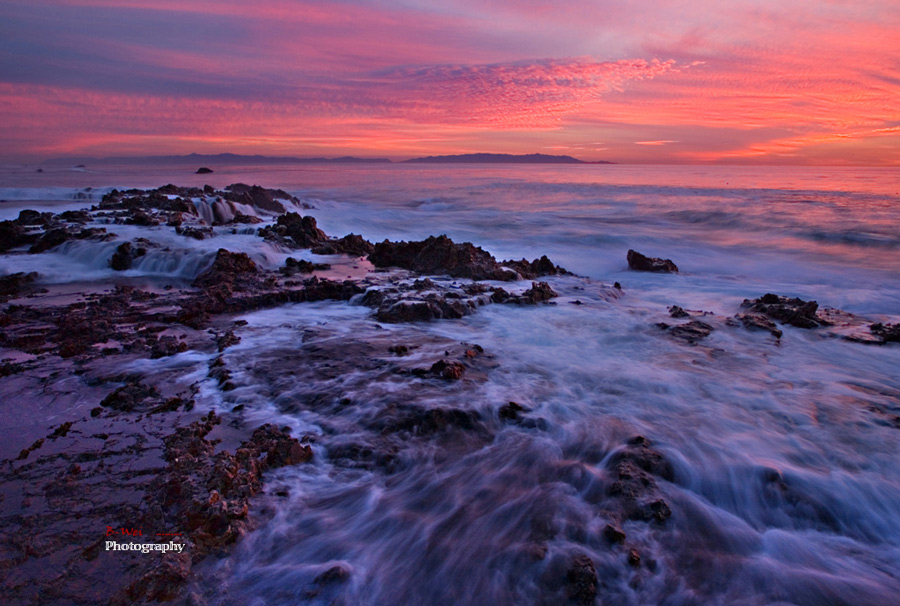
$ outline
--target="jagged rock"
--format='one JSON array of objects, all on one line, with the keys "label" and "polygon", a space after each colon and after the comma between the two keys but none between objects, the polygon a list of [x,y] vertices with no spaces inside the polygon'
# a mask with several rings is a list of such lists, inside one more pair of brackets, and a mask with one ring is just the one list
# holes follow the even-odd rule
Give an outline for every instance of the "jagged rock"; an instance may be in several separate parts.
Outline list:
[{"label": "jagged rock", "polygon": [[85,228],[74,232],[64,228],[56,228],[47,231],[39,237],[29,250],[29,253],[41,253],[56,247],[68,241],[76,239],[87,239],[106,240],[114,238],[114,234],[107,233],[106,228]]},{"label": "jagged rock", "polygon": [[282,273],[289,275],[296,273],[308,274],[314,271],[327,270],[331,268],[331,264],[315,263],[305,260],[298,260],[291,257],[287,257]]},{"label": "jagged rock", "polygon": [[289,199],[293,199],[290,195],[281,190],[276,190],[268,189],[255,185],[251,186],[241,183],[236,183],[226,187],[225,197],[231,201],[251,205],[275,213],[285,213],[285,206],[274,198]]},{"label": "jagged rock", "polygon": [[103,407],[110,408],[114,410],[128,412],[136,410],[149,399],[159,398],[159,394],[154,387],[146,385],[138,381],[132,381],[117,389],[105,397],[99,404]]},{"label": "jagged rock", "polygon": [[429,435],[451,429],[457,429],[471,431],[481,426],[481,415],[476,411],[447,408],[441,408],[427,409],[423,407],[411,405],[393,405],[383,411],[372,427],[384,434],[390,434],[404,432],[420,436]]},{"label": "jagged rock", "polygon": [[433,236],[423,241],[402,242],[391,242],[387,240],[375,245],[373,252],[369,256],[369,260],[377,267],[398,267],[407,269],[423,274],[439,275],[446,274],[453,277],[470,278],[476,280],[488,279],[505,280],[515,280],[518,276],[512,271],[502,268],[491,254],[470,243],[457,244],[445,235]]},{"label": "jagged rock", "polygon": [[579,554],[573,558],[566,573],[567,592],[570,602],[582,606],[594,606],[597,596],[598,578],[594,564],[590,557],[585,554]]},{"label": "jagged rock", "polygon": [[674,472],[670,463],[657,451],[652,448],[650,442],[641,435],[629,440],[626,448],[611,457],[608,467],[616,478],[606,491],[619,502],[623,517],[630,519],[663,523],[670,517],[672,512],[666,503],[658,495],[656,477],[669,481],[674,481]]},{"label": "jagged rock", "polygon": [[642,271],[666,273],[676,273],[679,271],[677,266],[669,259],[665,259],[648,257],[640,253],[630,249],[627,254],[627,260],[630,269],[637,271]]},{"label": "jagged rock", "polygon": [[59,214],[58,216],[61,220],[72,223],[83,224],[90,223],[93,219],[90,213],[85,210],[70,210]]},{"label": "jagged rock", "polygon": [[28,273],[22,272],[0,276],[0,297],[11,297],[19,294],[22,289],[36,281],[39,276],[38,272],[32,272]]},{"label": "jagged rock", "polygon": [[126,224],[130,224],[142,226],[154,226],[159,225],[160,221],[153,216],[139,209],[135,209],[131,214],[129,218],[125,221]]},{"label": "jagged rock", "polygon": [[524,259],[518,261],[510,260],[500,262],[500,265],[513,269],[520,275],[522,279],[533,279],[544,276],[551,275],[563,275],[571,273],[561,267],[556,265],[545,255],[530,262]]},{"label": "jagged rock", "polygon": [[371,253],[374,249],[374,245],[362,238],[362,236],[354,234],[349,234],[341,238],[331,240],[313,247],[311,252],[324,255],[329,254],[345,254],[362,257]]},{"label": "jagged rock", "polygon": [[745,299],[741,306],[746,309],[763,314],[784,324],[788,324],[802,328],[813,328],[829,323],[823,319],[817,316],[818,303],[814,301],[807,301],[797,298],[790,298],[769,293],[757,299]]},{"label": "jagged rock", "polygon": [[777,338],[781,338],[784,332],[778,329],[774,322],[761,313],[751,312],[741,312],[734,317],[741,322],[745,328],[765,330]]},{"label": "jagged rock", "polygon": [[690,317],[690,314],[680,307],[681,306],[673,305],[668,308],[671,317],[676,318],[685,318]]},{"label": "jagged rock", "polygon": [[176,228],[175,232],[185,237],[189,237],[198,240],[203,240],[209,238],[214,237],[215,233],[212,227],[199,227],[191,226],[183,227],[179,224]]},{"label": "jagged rock", "polygon": [[21,210],[15,222],[16,223],[22,226],[39,226],[46,227],[49,223],[48,218],[43,214],[37,211],[29,209]]},{"label": "jagged rock", "polygon": [[219,249],[211,266],[204,271],[195,279],[193,285],[201,287],[210,287],[222,284],[233,284],[238,277],[243,274],[253,274],[257,272],[256,263],[245,253],[234,253],[225,249]]},{"label": "jagged rock", "polygon": [[710,324],[699,320],[693,320],[686,323],[670,327],[664,323],[659,325],[667,330],[667,334],[671,337],[675,339],[692,345],[709,336],[714,329]]},{"label": "jagged rock", "polygon": [[546,302],[559,295],[545,282],[532,282],[532,287],[520,295],[507,297],[502,301],[503,303],[525,305],[535,305]]},{"label": "jagged rock", "polygon": [[230,223],[235,224],[258,224],[264,221],[258,217],[251,215],[246,215],[238,211],[235,215],[230,221]]},{"label": "jagged rock", "polygon": [[289,212],[278,217],[276,221],[276,227],[284,227],[284,235],[291,238],[296,245],[302,248],[311,248],[320,244],[327,242],[329,238],[322,230],[317,227],[316,219],[311,216],[302,216],[297,213]]},{"label": "jagged rock", "polygon": [[110,259],[109,264],[112,269],[118,271],[126,270],[131,268],[134,259],[142,256],[146,254],[146,248],[142,247],[134,248],[131,243],[127,242],[120,245]]},{"label": "jagged rock", "polygon": [[171,356],[188,350],[187,344],[178,340],[174,337],[170,336],[162,336],[153,345],[151,351],[150,359],[156,359]]},{"label": "jagged rock", "polygon": [[870,332],[875,335],[881,338],[883,343],[892,342],[900,342],[900,323],[894,324],[875,323],[875,324],[870,325]]},{"label": "jagged rock", "polygon": [[521,405],[512,401],[509,402],[499,408],[498,413],[499,418],[503,420],[514,421],[518,420],[520,418],[519,413],[523,412],[527,409]]},{"label": "jagged rock", "polygon": [[623,543],[626,538],[626,534],[619,528],[608,523],[604,528],[603,534],[606,539],[611,543]]}]

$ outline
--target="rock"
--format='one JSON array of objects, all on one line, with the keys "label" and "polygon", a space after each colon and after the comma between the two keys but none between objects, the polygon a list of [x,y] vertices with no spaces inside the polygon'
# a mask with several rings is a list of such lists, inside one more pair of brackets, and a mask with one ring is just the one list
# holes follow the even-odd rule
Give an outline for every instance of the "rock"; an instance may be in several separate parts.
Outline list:
[{"label": "rock", "polygon": [[12,297],[17,295],[25,288],[36,281],[40,275],[36,272],[31,272],[27,273],[21,272],[0,276],[0,297]]},{"label": "rock", "polygon": [[264,221],[258,217],[251,215],[246,215],[238,211],[235,215],[230,221],[231,224],[258,224]]},{"label": "rock", "polygon": [[41,213],[37,211],[29,209],[25,209],[20,212],[15,222],[22,226],[39,226],[46,227],[49,223],[48,219]]},{"label": "rock", "polygon": [[226,187],[225,197],[231,201],[251,205],[270,212],[277,213],[285,213],[285,206],[274,198],[289,199],[293,199],[290,195],[281,190],[274,190],[268,189],[255,185],[251,186],[241,183],[236,183]]},{"label": "rock", "polygon": [[446,380],[460,380],[466,369],[465,365],[459,362],[448,362],[445,360],[441,360],[434,363],[429,370],[430,373]]},{"label": "rock", "polygon": [[693,320],[684,324],[669,327],[665,325],[668,330],[668,335],[675,339],[692,345],[709,336],[714,329],[711,325],[699,320]]},{"label": "rock", "polygon": [[690,317],[690,314],[685,311],[684,309],[676,305],[674,305],[668,308],[671,317],[676,318],[685,318]]},{"label": "rock", "polygon": [[311,216],[302,216],[297,213],[289,212],[278,217],[276,221],[276,227],[283,227],[285,235],[291,238],[296,245],[302,248],[310,248],[328,242],[329,238],[324,232],[317,227],[316,219]]},{"label": "rock", "polygon": [[627,519],[664,523],[671,515],[671,511],[667,504],[659,497],[657,484],[655,478],[660,478],[667,481],[674,481],[674,472],[670,463],[657,451],[652,448],[650,442],[642,436],[638,436],[628,441],[626,448],[620,451],[610,458],[608,465],[615,479],[606,492],[618,501],[622,516]]},{"label": "rock", "polygon": [[503,301],[505,303],[535,305],[539,303],[544,303],[559,295],[545,282],[532,282],[532,287],[524,292],[522,295],[509,297]]},{"label": "rock", "polygon": [[140,209],[136,209],[131,213],[130,217],[125,220],[125,224],[130,224],[142,226],[154,226],[159,225],[160,221],[156,218]]},{"label": "rock", "polygon": [[151,350],[151,359],[156,359],[170,356],[187,351],[188,347],[186,343],[177,340],[171,336],[163,336],[156,341]]},{"label": "rock", "polygon": [[741,312],[734,317],[743,324],[744,328],[765,330],[777,338],[781,338],[784,332],[778,329],[774,322],[761,313],[753,312]]},{"label": "rock", "polygon": [[362,257],[371,253],[374,249],[374,245],[362,238],[362,236],[354,234],[349,234],[341,238],[332,240],[327,242],[313,247],[311,252],[324,255],[329,254],[345,254]]},{"label": "rock", "polygon": [[641,558],[637,550],[633,548],[631,548],[628,553],[627,560],[629,565],[635,568],[640,568]]},{"label": "rock", "polygon": [[75,231],[64,228],[56,228],[47,231],[39,237],[29,250],[29,253],[41,253],[56,247],[70,240],[81,239],[108,240],[116,236],[108,233],[105,228],[86,228]]},{"label": "rock", "polygon": [[875,323],[875,324],[870,325],[870,331],[872,334],[881,338],[883,343],[894,342],[900,342],[900,323],[892,324]]},{"label": "rock", "polygon": [[119,411],[130,412],[139,408],[149,399],[158,398],[159,394],[154,387],[146,385],[136,380],[130,382],[114,391],[105,397],[99,404],[103,407]]},{"label": "rock", "polygon": [[802,328],[815,328],[828,322],[817,316],[818,303],[814,301],[807,301],[797,298],[789,298],[769,293],[761,297],[753,300],[745,299],[740,306],[751,311],[763,314],[784,324],[788,324]]},{"label": "rock", "polygon": [[519,419],[519,413],[524,412],[526,408],[515,402],[511,401],[500,407],[498,414],[499,418],[505,420],[514,421]]},{"label": "rock", "polygon": [[176,227],[176,232],[180,235],[198,240],[203,240],[209,238],[214,237],[215,233],[212,227],[198,227],[192,226],[182,227],[180,223]]},{"label": "rock", "polygon": [[193,282],[194,286],[205,287],[211,287],[223,284],[234,284],[235,280],[243,274],[254,274],[258,271],[256,265],[246,253],[236,253],[220,248],[211,266],[201,273]]},{"label": "rock", "polygon": [[529,262],[525,258],[519,261],[507,260],[500,263],[503,266],[508,267],[514,270],[520,275],[522,279],[533,279],[544,276],[551,275],[562,275],[571,273],[561,267],[556,265],[545,255],[540,258]]},{"label": "rock", "polygon": [[202,167],[198,168],[195,174],[209,174],[214,172],[213,170],[208,168],[209,167]]},{"label": "rock", "polygon": [[369,260],[377,267],[398,267],[411,270],[421,274],[442,275],[479,280],[487,279],[504,280],[515,280],[518,276],[512,271],[502,268],[489,253],[470,243],[457,244],[445,235],[436,237],[432,236],[423,241],[402,242],[391,242],[387,240],[375,245],[373,252],[369,256]]},{"label": "rock", "polygon": [[603,533],[608,542],[615,544],[625,543],[626,535],[621,529],[608,523],[604,528]]},{"label": "rock", "polygon": [[294,273],[298,273],[307,274],[316,271],[327,270],[331,268],[331,264],[315,263],[305,260],[298,260],[291,257],[287,257],[282,273],[286,275],[291,275]]},{"label": "rock", "polygon": [[597,595],[598,578],[594,564],[590,557],[585,554],[579,554],[573,558],[566,573],[567,592],[570,602],[583,606],[594,606]]},{"label": "rock", "polygon": [[633,250],[629,250],[627,254],[627,260],[630,269],[637,271],[642,271],[668,273],[676,273],[679,271],[677,266],[669,259],[654,258],[645,256],[642,254]]},{"label": "rock", "polygon": [[425,436],[453,429],[472,431],[481,426],[481,415],[476,411],[447,408],[441,408],[427,409],[421,406],[409,405],[391,405],[380,414],[372,428],[378,430],[383,434],[408,433],[418,436]]},{"label": "rock", "polygon": [[112,269],[118,271],[128,270],[132,267],[133,260],[146,254],[146,249],[142,247],[134,248],[131,243],[127,242],[120,245],[110,259],[109,264]]}]

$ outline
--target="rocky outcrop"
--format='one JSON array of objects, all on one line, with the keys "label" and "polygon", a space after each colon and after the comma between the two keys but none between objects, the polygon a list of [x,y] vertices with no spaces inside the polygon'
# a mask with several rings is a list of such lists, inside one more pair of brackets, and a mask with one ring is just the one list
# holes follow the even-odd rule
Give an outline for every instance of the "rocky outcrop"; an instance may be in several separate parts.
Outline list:
[{"label": "rocky outcrop", "polygon": [[894,342],[900,342],[900,323],[894,324],[875,323],[870,326],[871,333],[881,339],[883,343]]},{"label": "rocky outcrop", "polygon": [[753,330],[763,330],[770,333],[777,338],[781,338],[783,333],[776,325],[773,321],[761,313],[748,311],[736,314],[735,319],[739,321],[744,327]]},{"label": "rocky outcrop", "polygon": [[92,228],[72,229],[60,227],[48,230],[38,238],[29,250],[29,253],[41,253],[61,245],[66,242],[73,240],[83,240],[88,239],[104,241],[116,238],[115,234],[107,233],[106,228]]},{"label": "rocky outcrop", "polygon": [[17,273],[0,276],[0,301],[7,300],[12,297],[19,295],[22,291],[29,290],[31,285],[38,279],[39,275],[37,272],[19,272]]},{"label": "rocky outcrop", "polygon": [[510,260],[500,262],[500,265],[510,268],[517,272],[522,279],[528,279],[532,280],[542,276],[557,275],[566,275],[571,274],[567,270],[555,264],[545,255],[530,262],[524,259],[518,261]]},{"label": "rocky outcrop", "polygon": [[109,264],[112,269],[118,271],[126,270],[131,268],[134,259],[146,255],[147,249],[143,247],[135,247],[129,242],[125,242],[118,247],[110,259]]},{"label": "rocky outcrop", "polygon": [[677,273],[679,270],[675,263],[669,259],[665,259],[648,257],[634,250],[629,250],[627,254],[628,265],[631,270],[662,273]]},{"label": "rocky outcrop", "polygon": [[236,183],[226,186],[223,197],[228,200],[257,207],[264,210],[275,213],[283,213],[287,210],[282,203],[276,200],[280,199],[296,201],[297,200],[282,190],[274,189],[268,189],[255,185],[249,185],[241,183]]},{"label": "rocky outcrop", "polygon": [[212,287],[225,284],[233,284],[245,274],[253,274],[257,272],[257,266],[246,253],[234,253],[225,249],[219,249],[211,266],[201,273],[193,282],[194,286],[205,287]]},{"label": "rocky outcrop", "polygon": [[377,267],[397,267],[411,270],[420,274],[441,275],[478,280],[514,280],[518,277],[515,272],[501,267],[490,253],[470,243],[457,244],[445,235],[433,236],[423,241],[399,242],[391,242],[387,240],[375,245],[373,252],[369,256],[369,260]]},{"label": "rocky outcrop", "polygon": [[657,326],[665,331],[672,338],[676,340],[690,345],[694,345],[709,336],[714,330],[713,326],[705,322],[698,320],[692,320],[685,323],[672,326],[666,323],[659,323]]},{"label": "rocky outcrop", "polygon": [[829,324],[827,321],[817,315],[818,303],[814,301],[807,301],[797,298],[790,298],[769,293],[756,299],[745,299],[740,307],[750,311],[761,314],[785,324],[807,329]]},{"label": "rocky outcrop", "polygon": [[642,436],[637,436],[628,441],[626,447],[609,459],[608,468],[613,475],[614,480],[607,490],[607,494],[614,498],[623,519],[638,520],[662,524],[672,515],[671,510],[659,493],[656,478],[672,482],[675,475],[672,466],[659,452],[652,448],[650,442]]}]

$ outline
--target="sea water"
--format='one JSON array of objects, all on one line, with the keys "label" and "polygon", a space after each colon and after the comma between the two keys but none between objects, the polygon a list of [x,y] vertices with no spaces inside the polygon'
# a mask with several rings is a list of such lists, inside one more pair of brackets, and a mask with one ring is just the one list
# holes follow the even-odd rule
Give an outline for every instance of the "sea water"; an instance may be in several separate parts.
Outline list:
[{"label": "sea water", "polygon": [[[740,310],[740,301],[770,292],[809,299],[879,322],[900,322],[900,171],[884,168],[561,166],[294,166],[216,167],[213,174],[197,175],[178,167],[49,168],[4,167],[0,178],[0,219],[15,217],[21,208],[67,209],[88,206],[112,188],[245,183],[281,188],[297,196],[329,236],[355,232],[372,241],[422,238],[440,233],[481,246],[500,259],[547,256],[577,275],[547,278],[560,295],[555,305],[526,308],[493,304],[462,320],[379,326],[365,307],[342,302],[299,304],[245,314],[241,343],[225,352],[237,389],[223,395],[210,380],[203,404],[225,411],[245,403],[249,422],[286,424],[313,444],[314,462],[276,472],[258,506],[264,523],[242,540],[231,557],[207,564],[195,589],[214,603],[469,604],[555,603],[554,586],[575,554],[588,554],[597,569],[601,604],[893,604],[900,591],[900,347],[863,345],[786,325],[783,338],[721,325],[698,347],[675,342],[657,328],[671,304],[728,318]],[[289,254],[319,260],[313,255],[280,249],[251,234],[220,231],[214,239],[193,242],[164,227],[108,226],[120,239],[105,243],[73,242],[43,255],[0,255],[0,273],[37,270],[46,284],[109,282],[118,276],[105,261],[118,243],[141,235],[169,248],[124,273],[132,279],[188,281],[202,271],[219,247],[247,252],[266,267],[277,268]],[[657,480],[673,516],[663,525],[609,519],[595,492],[608,481],[607,464],[631,437],[644,435],[675,469],[673,481]],[[417,439],[397,445],[393,465],[346,465],[330,455],[349,445],[376,445],[379,414],[396,404],[472,411],[484,426],[482,438]],[[426,365],[449,344],[481,344],[492,363],[477,376],[453,383],[385,374],[391,343],[419,343],[411,355]],[[674,260],[682,271],[669,275],[630,272],[624,257],[629,248]],[[644,564],[630,567],[625,550],[608,545],[601,531],[608,522],[619,523]],[[524,405],[533,424],[510,424],[499,419],[496,409],[510,400]],[[321,574],[337,566],[341,579],[323,585]],[[536,524],[546,551],[533,557]],[[365,364],[352,346],[369,343]],[[622,284],[621,296],[608,296],[613,281]],[[136,365],[170,364],[165,358]],[[353,364],[339,364],[342,350]]]}]

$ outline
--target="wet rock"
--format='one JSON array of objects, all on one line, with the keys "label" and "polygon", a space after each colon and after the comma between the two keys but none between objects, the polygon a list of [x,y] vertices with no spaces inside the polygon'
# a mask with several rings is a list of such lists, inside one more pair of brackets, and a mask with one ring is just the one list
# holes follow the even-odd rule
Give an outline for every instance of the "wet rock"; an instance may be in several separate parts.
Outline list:
[{"label": "wet rock", "polygon": [[133,247],[130,242],[125,242],[118,247],[110,259],[109,264],[112,269],[118,271],[126,270],[131,268],[134,259],[145,255],[147,251],[145,247]]},{"label": "wet rock", "polygon": [[101,240],[113,239],[116,235],[107,233],[106,228],[86,228],[78,230],[72,230],[64,228],[56,228],[47,231],[38,238],[29,250],[29,253],[41,253],[56,247],[71,240],[82,240],[86,239]]},{"label": "wet rock", "polygon": [[621,529],[608,523],[603,529],[604,538],[611,543],[616,544],[625,543],[626,535]]},{"label": "wet rock", "polygon": [[275,198],[290,200],[297,202],[297,200],[282,190],[272,189],[268,189],[255,185],[251,186],[241,183],[235,183],[226,187],[225,198],[231,201],[250,205],[275,213],[285,213],[285,206]]},{"label": "wet rock", "polygon": [[669,307],[668,310],[671,317],[676,318],[687,318],[691,315],[684,310],[684,309],[676,305],[672,305],[674,306]]},{"label": "wet rock", "polygon": [[597,596],[598,578],[594,564],[590,557],[584,554],[579,554],[572,559],[566,574],[566,583],[569,602],[582,606],[594,606]]},{"label": "wet rock", "polygon": [[278,217],[276,223],[276,231],[279,227],[283,228],[284,235],[288,236],[299,248],[312,248],[320,244],[326,243],[329,239],[323,231],[317,227],[317,223],[315,218],[311,216],[302,216],[297,213],[289,212]]},{"label": "wet rock", "polygon": [[241,338],[236,336],[233,331],[228,331],[224,334],[216,339],[217,348],[219,352],[223,351],[227,348],[240,343]]},{"label": "wet rock", "polygon": [[459,362],[449,362],[445,360],[440,360],[434,363],[429,370],[432,375],[436,375],[445,380],[460,380],[466,369],[465,365]]},{"label": "wet rock", "polygon": [[714,329],[710,324],[699,320],[693,320],[687,323],[669,327],[664,324],[660,324],[667,329],[667,334],[674,339],[691,345],[695,344],[709,336]]},{"label": "wet rock", "polygon": [[665,259],[648,257],[634,250],[629,250],[627,254],[628,265],[631,270],[664,273],[676,273],[679,271],[677,266],[669,259]]},{"label": "wet rock", "polygon": [[213,170],[207,167],[199,167],[195,173],[196,174],[209,174],[214,172]]},{"label": "wet rock", "polygon": [[315,263],[305,260],[298,260],[291,257],[287,257],[282,273],[286,275],[292,275],[296,273],[308,274],[317,271],[327,270],[331,268],[331,264]]},{"label": "wet rock", "polygon": [[130,412],[141,408],[148,400],[158,398],[159,394],[154,387],[145,384],[138,381],[131,381],[106,396],[100,403],[101,407],[109,408],[118,411]]},{"label": "wet rock", "polygon": [[440,295],[435,297],[418,300],[401,300],[397,302],[389,302],[383,305],[376,311],[376,319],[381,322],[390,323],[395,323],[425,321],[430,321],[442,319],[455,319],[462,318],[472,310],[458,300],[448,300]]},{"label": "wet rock", "polygon": [[641,558],[639,553],[636,549],[632,548],[628,551],[627,562],[631,567],[636,568],[640,567],[641,562]]},{"label": "wet rock", "polygon": [[[501,303],[523,305],[536,305],[540,303],[546,303],[552,298],[558,297],[558,294],[545,282],[532,282],[531,288],[527,290],[520,295],[510,295],[508,296],[498,295],[499,301],[494,301]],[[502,289],[498,289],[500,292],[508,294]]]},{"label": "wet rock", "polygon": [[782,338],[783,332],[778,328],[774,322],[761,313],[753,312],[740,312],[735,317],[745,328],[750,329],[764,330],[777,338]]},{"label": "wet rock", "polygon": [[429,435],[451,429],[457,429],[469,431],[476,429],[482,425],[481,415],[476,411],[447,408],[441,408],[427,409],[421,406],[409,405],[394,405],[384,410],[374,424],[373,429],[379,430],[383,434],[390,434],[404,432],[420,436]]},{"label": "wet rock", "polygon": [[17,273],[0,276],[0,298],[10,298],[18,295],[25,289],[26,289],[38,279],[39,275],[37,272],[19,272]]},{"label": "wet rock", "polygon": [[235,224],[258,224],[264,221],[258,217],[251,215],[246,215],[238,211],[235,215],[228,223]]},{"label": "wet rock", "polygon": [[883,343],[894,342],[900,342],[900,323],[896,324],[890,324],[876,323],[871,325],[870,326],[870,330],[873,335],[880,337]]},{"label": "wet rock", "polygon": [[804,328],[814,328],[828,323],[817,315],[818,303],[814,301],[807,301],[797,298],[790,298],[769,293],[759,298],[744,300],[741,306],[750,311],[762,314],[782,323]]},{"label": "wet rock", "polygon": [[139,209],[137,209],[132,211],[130,217],[126,219],[125,223],[141,226],[154,226],[159,225],[160,220],[150,214]]},{"label": "wet rock", "polygon": [[176,233],[186,237],[189,237],[198,240],[202,240],[214,237],[215,233],[212,227],[184,226],[180,224],[176,227]]},{"label": "wet rock", "polygon": [[514,421],[520,419],[520,414],[526,410],[523,406],[515,402],[511,401],[500,407],[498,414],[499,418],[503,420]]},{"label": "wet rock", "polygon": [[506,280],[515,280],[518,276],[512,271],[502,268],[491,254],[470,243],[457,244],[445,235],[436,237],[432,236],[423,241],[399,242],[391,242],[387,240],[375,245],[373,252],[369,256],[369,260],[377,267],[398,267],[411,270],[421,274],[442,275],[479,280],[487,279]]},{"label": "wet rock", "polygon": [[221,284],[233,284],[243,274],[253,274],[257,272],[257,266],[246,253],[234,253],[225,249],[219,249],[211,266],[199,275],[195,280],[193,284],[200,287],[209,287]]},{"label": "wet rock", "polygon": [[525,258],[519,261],[509,260],[500,262],[502,266],[508,267],[514,270],[520,275],[522,279],[533,279],[544,276],[553,275],[560,275],[571,274],[567,270],[555,264],[545,255],[540,258],[529,262]]},{"label": "wet rock", "polygon": [[622,517],[628,519],[664,523],[671,515],[671,511],[665,501],[659,497],[656,477],[670,482],[674,480],[674,472],[672,466],[659,452],[652,448],[650,442],[641,435],[629,440],[625,448],[609,459],[608,467],[615,479],[606,492],[618,502]]},{"label": "wet rock", "polygon": [[370,254],[374,249],[374,245],[356,234],[349,234],[341,238],[330,240],[324,243],[314,246],[311,251],[315,254],[327,255],[330,254],[346,254],[360,257]]},{"label": "wet rock", "polygon": [[21,210],[15,222],[22,226],[37,226],[46,227],[49,223],[48,218],[41,213],[37,211],[29,209]]},{"label": "wet rock", "polygon": [[83,210],[70,210],[59,214],[58,217],[63,221],[71,223],[83,224],[90,223],[93,219],[89,211]]},{"label": "wet rock", "polygon": [[156,359],[170,356],[187,351],[188,347],[186,343],[179,341],[174,337],[170,336],[163,336],[153,344],[150,355],[151,359]]}]

